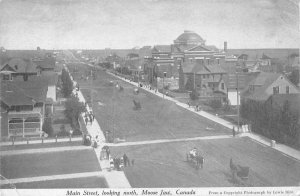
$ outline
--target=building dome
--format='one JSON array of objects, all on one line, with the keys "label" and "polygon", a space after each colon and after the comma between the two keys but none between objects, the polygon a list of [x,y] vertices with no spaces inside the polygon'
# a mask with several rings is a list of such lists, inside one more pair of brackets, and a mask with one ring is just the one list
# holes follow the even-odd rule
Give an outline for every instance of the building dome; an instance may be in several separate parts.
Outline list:
[{"label": "building dome", "polygon": [[185,30],[184,33],[182,33],[175,41],[174,39],[174,44],[182,45],[180,44],[187,45],[201,45],[199,44],[203,45],[205,44],[205,40],[200,36],[196,33],[192,31],[189,31]]}]

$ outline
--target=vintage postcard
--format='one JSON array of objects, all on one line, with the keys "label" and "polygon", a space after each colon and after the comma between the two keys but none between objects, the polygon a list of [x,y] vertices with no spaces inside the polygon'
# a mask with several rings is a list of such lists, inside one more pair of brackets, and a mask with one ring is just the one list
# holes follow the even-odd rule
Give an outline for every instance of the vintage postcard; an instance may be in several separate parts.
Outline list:
[{"label": "vintage postcard", "polygon": [[0,155],[1,195],[31,196],[35,195],[92,196],[177,196],[190,195],[233,196],[252,195],[267,196],[300,195],[300,91],[299,72],[300,68],[299,51],[300,38],[299,0],[75,0],[0,0],[0,90],[1,110]]}]

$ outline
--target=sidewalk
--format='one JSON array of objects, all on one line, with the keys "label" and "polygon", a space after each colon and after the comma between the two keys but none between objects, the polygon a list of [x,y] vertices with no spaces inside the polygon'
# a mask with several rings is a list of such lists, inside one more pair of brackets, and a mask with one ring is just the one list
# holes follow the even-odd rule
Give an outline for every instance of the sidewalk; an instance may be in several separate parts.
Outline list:
[{"label": "sidewalk", "polygon": [[91,149],[91,147],[87,146],[69,146],[67,147],[61,147],[43,148],[34,149],[18,150],[14,150],[2,151],[0,152],[0,156],[16,155],[21,154],[33,154],[42,153],[57,152],[78,150],[82,150]]},{"label": "sidewalk", "polygon": [[4,180],[0,180],[0,185],[9,184],[26,183],[43,181],[56,180],[69,179],[80,178],[84,178],[89,177],[100,176],[98,177],[104,176],[104,173],[100,171],[98,172],[88,172],[80,173],[64,174],[60,175],[42,176],[35,177],[23,178],[10,179]]},{"label": "sidewalk", "polygon": [[[141,87],[144,90],[149,92],[160,97],[173,102],[177,104],[179,106],[197,114],[208,119],[220,124],[230,129],[234,129],[232,128],[237,126],[223,119],[213,115],[207,112],[203,111],[196,112],[193,108],[189,108],[187,104],[178,101],[170,97],[164,95],[158,92],[155,93],[154,91],[147,88]],[[300,161],[300,152],[297,150],[282,144],[276,144],[273,148],[278,151]],[[257,135],[250,132],[246,133],[240,133],[242,138],[242,136],[246,136],[264,145],[270,146],[270,142],[263,138],[258,135]],[[121,77],[109,72],[106,72],[109,74],[135,86],[138,86],[138,84],[134,82],[128,81]],[[239,130],[242,130],[240,126]]]},{"label": "sidewalk", "polygon": [[232,136],[230,135],[220,135],[218,136],[211,136],[197,137],[189,138],[171,139],[154,140],[142,141],[133,142],[115,143],[108,143],[107,146],[111,146],[115,147],[126,146],[140,145],[151,144],[168,143],[177,142],[191,141],[202,140],[208,140],[225,139],[232,138]]},{"label": "sidewalk", "polygon": [[[38,139],[40,140],[29,140],[29,144],[28,145],[33,144],[42,144],[42,139]],[[56,139],[55,138],[51,138],[51,139],[48,138],[43,140],[44,143],[56,143]],[[57,143],[62,142],[68,142],[71,140],[68,138],[57,138]],[[8,141],[10,142],[0,142],[0,146],[12,146],[12,141]],[[14,145],[27,145],[27,143],[27,141],[16,141],[15,140]],[[74,141],[82,141],[82,137],[72,137],[71,141],[73,142]]]},{"label": "sidewalk", "polygon": [[[88,132],[91,136],[92,137],[92,141],[96,141],[96,136],[98,136],[98,147],[94,149],[94,153],[95,151],[100,166],[102,170],[105,174],[105,178],[110,189],[111,188],[131,188],[130,184],[123,171],[111,171],[109,172],[104,170],[107,168],[107,162],[109,161],[101,161],[100,158],[100,153],[102,149],[102,147],[106,144],[106,140],[104,135],[99,124],[95,118],[92,123],[88,122],[86,126]],[[80,102],[86,103],[86,101],[81,91],[76,91],[76,89],[74,89],[73,93],[77,92],[78,96]],[[68,71],[73,82],[74,86],[76,86],[76,81],[74,81],[66,65],[65,67],[67,71]],[[87,104],[86,108],[88,112],[92,111],[92,107],[91,109]],[[84,120],[85,113],[81,114],[81,115]]]}]

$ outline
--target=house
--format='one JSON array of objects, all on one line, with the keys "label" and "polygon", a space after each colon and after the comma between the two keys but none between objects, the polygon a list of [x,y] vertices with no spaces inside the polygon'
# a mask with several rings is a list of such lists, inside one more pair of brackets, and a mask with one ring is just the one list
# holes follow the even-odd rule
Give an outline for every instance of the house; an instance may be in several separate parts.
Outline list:
[{"label": "house", "polygon": [[240,104],[241,96],[241,92],[242,92],[247,88],[250,81],[256,77],[259,73],[257,72],[228,72],[228,74],[225,74],[223,78],[224,78],[224,80],[227,92],[226,91],[227,96],[227,100],[228,100],[230,105],[235,106]]},{"label": "house", "polygon": [[29,79],[27,78],[33,75],[37,75],[37,67],[31,60],[19,58],[11,58],[6,61],[6,62],[2,64],[0,70],[1,80],[13,80],[13,78],[20,77],[24,78],[24,80],[25,80]]},{"label": "house", "polygon": [[200,93],[202,95],[212,95],[213,92],[221,92],[224,94],[226,93],[226,89],[224,81],[224,75],[227,73],[218,65],[209,65],[204,63],[202,59],[197,59],[194,61],[184,62],[182,66],[182,74],[180,74],[180,78],[183,82],[180,87],[181,88],[193,90],[191,89],[197,89]]},{"label": "house", "polygon": [[38,73],[47,72],[53,72],[55,68],[56,62],[55,58],[53,57],[46,57],[42,59],[39,59],[33,60],[33,64],[34,63],[37,65],[36,68],[38,72]]},{"label": "house", "polygon": [[249,100],[260,101],[264,102],[270,98],[271,96],[279,94],[298,94],[300,93],[297,87],[288,80],[285,76],[281,74],[273,73],[260,72],[253,80],[249,82],[248,87],[242,93],[242,99]]},{"label": "house", "polygon": [[47,91],[47,82],[45,81],[34,82],[30,81],[1,81],[1,92],[0,96],[1,106],[1,137],[4,138],[4,137],[19,136],[23,137],[35,135],[41,135],[42,131],[42,125],[44,118],[46,97]]}]

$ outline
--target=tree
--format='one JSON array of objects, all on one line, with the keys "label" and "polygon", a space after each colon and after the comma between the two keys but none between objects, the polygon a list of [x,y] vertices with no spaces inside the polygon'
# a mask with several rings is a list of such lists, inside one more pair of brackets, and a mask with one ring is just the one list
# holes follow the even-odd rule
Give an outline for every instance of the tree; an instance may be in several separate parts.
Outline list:
[{"label": "tree", "polygon": [[289,79],[293,84],[297,86],[299,83],[299,70],[295,69],[297,70],[293,70],[289,77]]},{"label": "tree", "polygon": [[194,88],[193,91],[188,95],[190,95],[190,99],[194,101],[194,100],[198,100],[199,98],[199,94]]},{"label": "tree", "polygon": [[49,118],[45,118],[42,128],[42,130],[50,136],[52,136],[54,131],[53,132],[52,122],[52,118],[48,117]]},{"label": "tree", "polygon": [[75,131],[80,128],[79,121],[79,117],[81,113],[85,111],[85,108],[84,103],[80,102],[79,103],[79,99],[73,95],[70,97],[69,97],[65,103],[65,110],[64,112],[67,118],[70,120],[72,128],[76,130]]},{"label": "tree", "polygon": [[215,110],[216,110],[222,107],[222,103],[220,99],[211,99],[209,102],[210,107],[211,107]]},{"label": "tree", "polygon": [[73,88],[73,83],[68,72],[64,69],[63,68],[61,77],[62,85],[62,92],[64,96],[64,97],[68,97],[72,94]]}]

